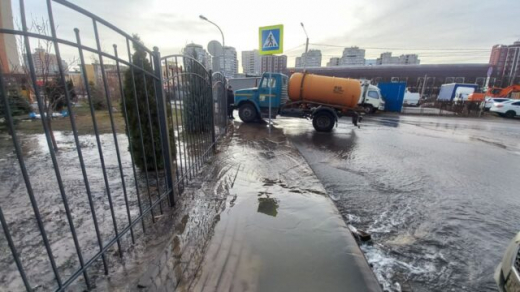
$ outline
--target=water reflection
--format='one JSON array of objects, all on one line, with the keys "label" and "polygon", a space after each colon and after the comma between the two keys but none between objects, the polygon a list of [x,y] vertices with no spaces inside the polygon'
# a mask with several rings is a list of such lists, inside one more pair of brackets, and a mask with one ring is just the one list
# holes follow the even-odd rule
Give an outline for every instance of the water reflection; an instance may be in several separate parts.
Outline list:
[{"label": "water reflection", "polygon": [[398,128],[400,125],[400,117],[398,116],[390,118],[383,118],[385,117],[374,121],[378,124],[383,125],[389,127]]},{"label": "water reflection", "polygon": [[278,200],[274,198],[270,198],[269,197],[265,198],[258,198],[259,205],[258,206],[257,212],[265,214],[270,216],[275,217],[277,216],[278,212],[277,210],[279,206],[278,204]]},{"label": "water reflection", "polygon": [[[348,157],[355,149],[357,144],[358,136],[355,129],[350,129],[344,132],[344,129],[340,129],[331,133],[321,133],[310,129],[304,132],[300,131],[287,130],[286,134],[297,147],[301,151],[305,151],[305,149],[313,150],[314,149],[326,150],[326,152],[333,152],[337,155],[343,158]],[[313,161],[309,161],[312,165]],[[323,158],[321,154],[321,158]]]}]

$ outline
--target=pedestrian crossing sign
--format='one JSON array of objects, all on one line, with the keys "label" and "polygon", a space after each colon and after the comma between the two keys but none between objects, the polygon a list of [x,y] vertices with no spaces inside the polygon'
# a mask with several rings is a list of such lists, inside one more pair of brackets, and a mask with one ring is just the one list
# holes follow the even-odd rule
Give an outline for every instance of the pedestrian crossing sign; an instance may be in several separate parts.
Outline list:
[{"label": "pedestrian crossing sign", "polygon": [[259,27],[259,55],[279,54],[283,53],[283,25],[272,25],[274,26]]}]

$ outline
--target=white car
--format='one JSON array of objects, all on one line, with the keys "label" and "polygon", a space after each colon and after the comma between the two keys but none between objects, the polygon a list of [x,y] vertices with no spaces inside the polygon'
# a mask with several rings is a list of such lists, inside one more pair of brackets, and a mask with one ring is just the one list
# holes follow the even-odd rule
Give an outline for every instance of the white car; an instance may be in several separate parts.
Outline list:
[{"label": "white car", "polygon": [[418,93],[412,93],[407,90],[404,95],[403,104],[403,106],[419,106],[420,94]]},{"label": "white car", "polygon": [[484,106],[484,110],[490,110],[494,103],[500,103],[511,100],[508,98],[486,98],[485,101]]},{"label": "white car", "polygon": [[512,241],[506,251],[502,261],[497,267],[495,271],[494,278],[499,288],[499,291],[504,292],[520,291],[520,233],[518,233]]},{"label": "white car", "polygon": [[520,116],[520,100],[510,100],[500,103],[494,103],[492,107],[491,106],[490,111],[496,113],[501,116],[503,116],[509,118],[513,118],[517,116]]}]

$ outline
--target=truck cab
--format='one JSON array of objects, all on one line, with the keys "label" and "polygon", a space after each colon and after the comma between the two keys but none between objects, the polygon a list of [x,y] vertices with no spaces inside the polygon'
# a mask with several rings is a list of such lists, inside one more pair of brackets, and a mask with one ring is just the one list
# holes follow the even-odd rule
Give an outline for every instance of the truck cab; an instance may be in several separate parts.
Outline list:
[{"label": "truck cab", "polygon": [[385,102],[383,98],[379,88],[376,86],[372,85],[367,82],[361,82],[362,89],[361,96],[359,100],[359,104],[364,110],[366,114],[374,113],[378,110],[385,110]]},{"label": "truck cab", "polygon": [[288,100],[287,88],[288,82],[288,76],[280,73],[264,73],[257,88],[248,88],[235,91],[234,106],[238,111],[240,119],[245,122],[250,122],[260,118],[269,118],[269,103],[271,103],[271,118],[274,119],[279,113],[281,108]]}]

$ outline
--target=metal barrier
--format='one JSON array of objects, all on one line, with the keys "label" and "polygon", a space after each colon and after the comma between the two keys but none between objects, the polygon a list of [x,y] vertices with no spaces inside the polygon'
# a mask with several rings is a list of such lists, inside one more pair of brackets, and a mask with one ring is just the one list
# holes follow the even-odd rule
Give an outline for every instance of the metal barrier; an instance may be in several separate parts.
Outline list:
[{"label": "metal barrier", "polygon": [[468,102],[440,101],[435,101],[431,102],[427,102],[415,107],[403,106],[401,112],[403,114],[421,115],[444,116],[450,116],[473,117],[481,117],[483,114],[483,104],[480,102]]},{"label": "metal barrier", "polygon": [[228,111],[227,90],[228,84],[225,76],[220,72],[216,72],[212,74],[212,87],[214,99],[215,125],[216,133],[219,137],[227,133],[226,132],[228,122]]},{"label": "metal barrier", "polygon": [[[4,236],[0,238],[0,247],[7,246],[11,252],[0,255],[0,274],[9,279],[9,290],[33,290],[37,285],[40,289],[62,291],[68,288],[90,289],[97,278],[121,265],[120,260],[156,221],[156,212],[163,214],[165,208],[173,206],[178,195],[214,153],[216,142],[226,131],[227,123],[226,100],[226,79],[219,73],[212,73],[193,58],[177,55],[161,58],[158,48],[150,50],[139,41],[106,21],[65,0],[46,0],[50,31],[50,35],[30,31],[25,13],[24,0],[20,0],[22,30],[0,29],[0,33],[15,35],[23,39],[28,78],[38,105],[46,150],[51,160],[45,188],[34,177],[42,175],[31,168],[37,157],[24,152],[27,136],[17,130],[10,108],[4,80],[8,73],[0,71],[0,102],[4,105],[5,119],[14,149],[13,165],[17,163],[27,195],[13,191],[0,200],[0,219]],[[55,134],[47,110],[46,91],[39,78],[39,69],[33,60],[32,47],[34,40],[43,40],[51,44],[57,60],[59,86],[63,87],[70,126],[70,148],[58,151]],[[60,49],[64,48],[77,50],[93,135],[85,136],[78,134],[76,110],[73,106]],[[82,45],[80,30],[74,29],[75,42],[58,36],[53,14],[53,3],[89,19],[92,25],[96,47]],[[94,54],[99,65],[102,94],[108,106],[104,111],[95,110],[93,87],[86,70],[85,53]],[[101,46],[100,27],[125,40],[127,59],[119,57],[118,47],[114,44],[112,53],[107,53]],[[100,130],[100,116],[108,114],[110,128],[106,133]],[[125,134],[118,133],[118,119],[123,120]],[[114,101],[121,99],[121,112],[115,110]],[[9,211],[16,200],[18,214]],[[29,201],[26,205],[17,202],[26,196]],[[132,57],[131,46],[141,53]],[[116,83],[109,81],[108,66]],[[49,182],[59,195],[58,199],[50,188]],[[68,179],[75,172],[79,178]],[[15,219],[22,221],[13,228]],[[17,269],[18,277],[13,274]]]},{"label": "metal barrier", "polygon": [[226,104],[225,78],[221,79],[222,74],[209,72],[201,63],[189,56],[177,55],[172,55],[161,58],[165,78],[164,83],[168,113],[168,123],[176,139],[176,143],[174,151],[177,155],[174,163],[176,178],[179,183],[178,190],[182,192],[185,182],[191,179],[198,172],[210,155],[215,149],[217,140],[226,132],[227,122],[226,112],[222,110]]}]

